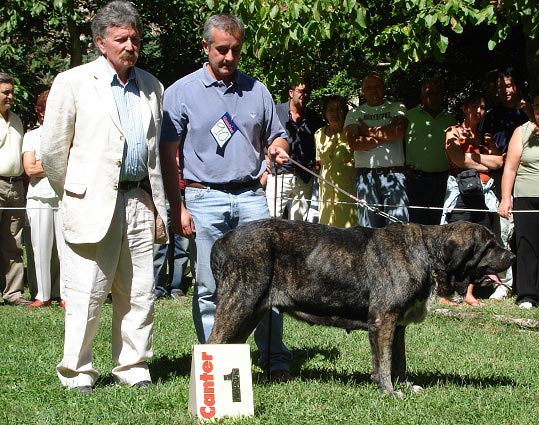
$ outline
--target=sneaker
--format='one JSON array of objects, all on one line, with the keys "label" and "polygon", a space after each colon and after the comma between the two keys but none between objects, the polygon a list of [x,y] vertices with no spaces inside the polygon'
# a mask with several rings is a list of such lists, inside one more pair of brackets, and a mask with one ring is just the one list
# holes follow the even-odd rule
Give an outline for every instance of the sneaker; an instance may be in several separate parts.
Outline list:
[{"label": "sneaker", "polygon": [[507,287],[502,285],[501,285],[496,288],[496,290],[490,295],[489,299],[496,300],[502,300],[506,298],[507,298],[509,291]]},{"label": "sneaker", "polygon": [[533,308],[533,304],[531,302],[527,301],[524,301],[518,304],[519,308],[524,309],[531,309]]},{"label": "sneaker", "polygon": [[171,293],[171,298],[172,298],[177,301],[182,301],[190,299],[180,290],[176,290]]}]

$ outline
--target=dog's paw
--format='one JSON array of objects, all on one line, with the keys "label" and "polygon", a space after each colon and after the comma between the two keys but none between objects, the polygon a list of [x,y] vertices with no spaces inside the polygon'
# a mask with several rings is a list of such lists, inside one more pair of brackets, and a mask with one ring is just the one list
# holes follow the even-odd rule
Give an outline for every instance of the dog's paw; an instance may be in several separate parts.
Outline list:
[{"label": "dog's paw", "polygon": [[389,391],[384,389],[383,394],[389,397],[392,397],[400,400],[405,398],[405,396],[403,392],[399,390],[393,390]]},{"label": "dog's paw", "polygon": [[398,390],[394,390],[391,394],[394,398],[401,400],[405,398],[405,396],[403,392]]},{"label": "dog's paw", "polygon": [[410,390],[413,394],[417,394],[425,390],[424,389],[424,388],[418,385],[414,385],[412,382],[406,381],[405,381],[404,385],[405,383],[406,388],[410,389]]}]

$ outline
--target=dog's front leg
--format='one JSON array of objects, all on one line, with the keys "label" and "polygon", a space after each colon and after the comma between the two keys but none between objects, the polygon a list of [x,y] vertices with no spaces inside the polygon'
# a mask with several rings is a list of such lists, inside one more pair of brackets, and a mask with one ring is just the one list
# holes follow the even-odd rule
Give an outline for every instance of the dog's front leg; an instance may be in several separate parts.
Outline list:
[{"label": "dog's front leg", "polygon": [[406,367],[405,344],[405,326],[397,326],[395,330],[393,341],[392,360],[392,378],[393,382],[400,381],[398,382],[404,383],[406,379]]},{"label": "dog's front leg", "polygon": [[377,384],[380,391],[399,397],[403,396],[400,391],[394,391],[391,377],[393,342],[396,325],[396,318],[394,314],[388,313],[377,315],[376,319],[371,322],[369,328],[369,337],[371,348],[371,354],[373,366],[373,370],[372,377]]}]

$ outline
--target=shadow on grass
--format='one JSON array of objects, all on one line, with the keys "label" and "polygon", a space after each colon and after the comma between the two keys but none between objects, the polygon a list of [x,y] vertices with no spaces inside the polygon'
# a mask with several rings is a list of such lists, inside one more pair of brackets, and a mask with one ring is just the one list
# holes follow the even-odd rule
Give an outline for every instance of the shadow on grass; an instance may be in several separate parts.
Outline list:
[{"label": "shadow on grass", "polygon": [[[292,363],[291,367],[293,376],[305,380],[311,380],[332,382],[336,381],[354,385],[361,385],[372,382],[370,373],[345,372],[339,371],[333,367],[303,367],[303,365],[315,357],[322,356],[327,363],[338,364],[341,352],[336,348],[328,349],[322,349],[315,347],[292,350]],[[409,373],[407,377],[409,381],[424,388],[432,387],[441,383],[457,386],[470,386],[478,388],[486,387],[513,386],[518,385],[514,380],[503,376],[481,377],[481,378],[438,372]],[[163,356],[152,359],[149,365],[150,372],[154,383],[167,381],[177,376],[189,376],[191,368],[191,354],[185,354],[179,357],[173,357]],[[269,382],[267,378],[267,370],[253,371],[253,382],[261,384]],[[112,374],[100,376],[95,386],[107,386],[113,384]],[[251,357],[253,365],[257,365],[260,356],[258,350],[251,350]]]},{"label": "shadow on grass", "polygon": [[408,374],[408,379],[415,384],[425,388],[435,386],[440,383],[445,384],[449,384],[457,386],[470,386],[478,388],[486,387],[511,386],[516,386],[517,382],[510,378],[502,376],[482,377],[480,378],[476,377],[464,376],[453,374],[446,374],[438,372],[432,373]]}]

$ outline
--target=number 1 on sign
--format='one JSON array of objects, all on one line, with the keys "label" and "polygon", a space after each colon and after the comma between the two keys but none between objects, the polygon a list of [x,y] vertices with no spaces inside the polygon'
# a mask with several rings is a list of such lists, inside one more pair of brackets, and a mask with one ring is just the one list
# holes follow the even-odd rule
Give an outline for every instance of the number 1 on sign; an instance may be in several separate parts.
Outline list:
[{"label": "number 1 on sign", "polygon": [[240,377],[240,373],[238,368],[232,368],[232,370],[230,374],[226,375],[223,376],[225,381],[231,381],[232,393],[232,401],[235,402],[241,402],[241,394]]}]

